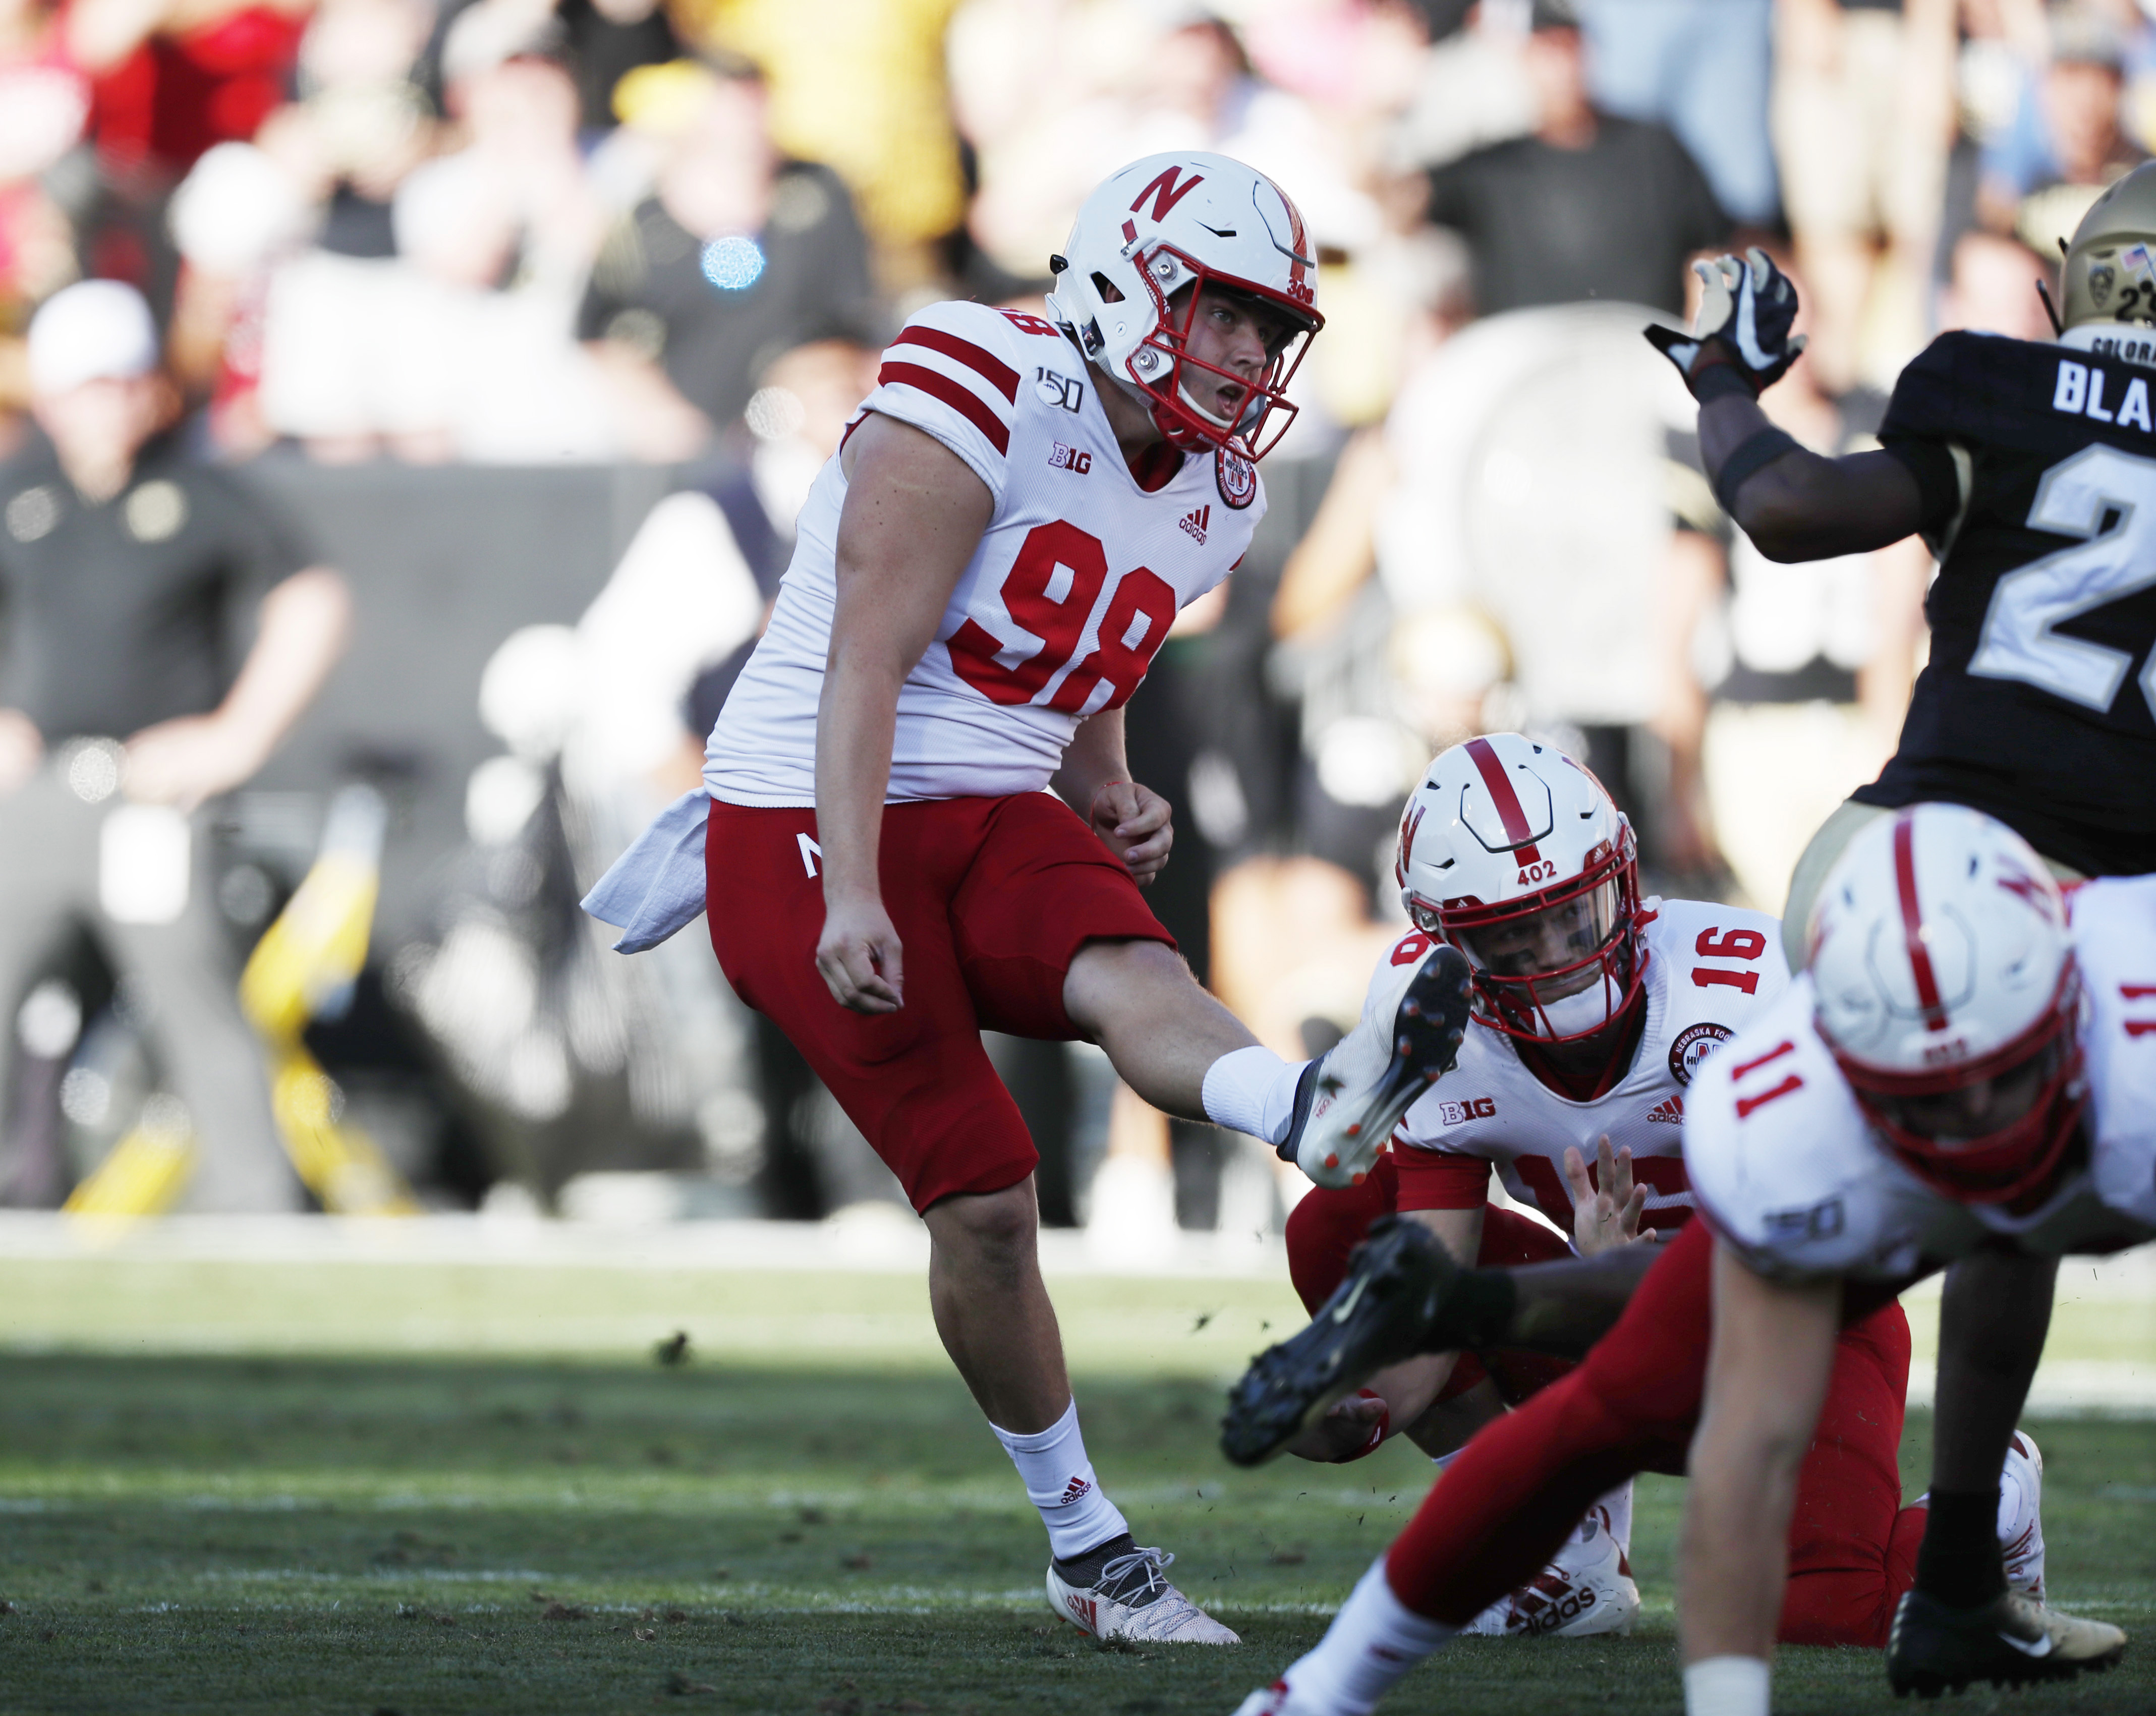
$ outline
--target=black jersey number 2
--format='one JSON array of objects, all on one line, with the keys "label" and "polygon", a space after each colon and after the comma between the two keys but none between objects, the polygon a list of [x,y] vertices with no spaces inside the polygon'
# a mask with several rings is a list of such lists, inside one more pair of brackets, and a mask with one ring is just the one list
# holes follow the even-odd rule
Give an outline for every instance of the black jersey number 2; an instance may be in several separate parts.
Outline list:
[{"label": "black jersey number 2", "polygon": [[[2059,625],[2156,584],[2156,461],[2097,444],[2052,467],[2042,478],[2027,520],[2029,528],[2087,540],[2003,574],[1997,582],[1968,672],[1973,676],[2018,681],[2097,712],[2108,712],[2134,659],[2131,652],[2058,633]],[[2152,714],[2156,714],[2156,652],[2152,652],[2138,679]],[[2102,529],[2107,514],[2117,516],[2111,529]]]}]

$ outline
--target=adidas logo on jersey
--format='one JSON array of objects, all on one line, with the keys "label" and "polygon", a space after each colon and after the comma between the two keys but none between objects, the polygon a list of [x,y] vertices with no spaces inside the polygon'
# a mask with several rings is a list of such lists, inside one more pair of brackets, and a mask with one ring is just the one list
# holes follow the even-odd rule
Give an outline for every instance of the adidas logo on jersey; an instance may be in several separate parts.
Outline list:
[{"label": "adidas logo on jersey", "polygon": [[1060,442],[1052,443],[1048,461],[1051,468],[1066,469],[1081,475],[1089,473],[1092,460],[1091,451],[1073,448]]},{"label": "adidas logo on jersey", "polygon": [[1210,508],[1209,504],[1195,509],[1183,516],[1179,521],[1181,528],[1202,546],[1205,542],[1207,529],[1209,525]]},{"label": "adidas logo on jersey", "polygon": [[1090,1482],[1082,1477],[1072,1477],[1057,1505],[1068,1507],[1083,1498],[1092,1489]]},{"label": "adidas logo on jersey", "polygon": [[1648,1123],[1681,1124],[1684,1114],[1683,1100],[1681,1095],[1673,1095],[1659,1104],[1648,1113],[1645,1118]]}]

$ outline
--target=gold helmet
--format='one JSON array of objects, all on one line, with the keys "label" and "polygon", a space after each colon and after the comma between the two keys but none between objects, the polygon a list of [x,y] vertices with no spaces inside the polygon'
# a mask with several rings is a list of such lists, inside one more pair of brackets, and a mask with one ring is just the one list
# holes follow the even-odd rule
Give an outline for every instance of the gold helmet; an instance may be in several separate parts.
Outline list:
[{"label": "gold helmet", "polygon": [[2078,225],[2066,251],[2062,277],[2063,323],[2068,328],[2093,322],[2156,324],[2156,162],[2150,162],[2123,176],[2101,195]]}]

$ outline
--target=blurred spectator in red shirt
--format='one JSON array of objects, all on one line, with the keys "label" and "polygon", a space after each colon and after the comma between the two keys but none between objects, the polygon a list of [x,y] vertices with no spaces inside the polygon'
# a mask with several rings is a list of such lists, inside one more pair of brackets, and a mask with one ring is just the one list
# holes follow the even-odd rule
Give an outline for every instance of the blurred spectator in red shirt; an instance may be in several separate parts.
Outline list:
[{"label": "blurred spectator in red shirt", "polygon": [[[273,282],[286,264],[318,257],[335,284],[372,283],[396,249],[390,207],[397,185],[434,149],[436,122],[413,71],[434,16],[425,0],[326,0],[309,22],[299,49],[295,100],[272,112],[249,142],[220,142],[203,156],[172,198],[168,227],[182,261],[171,323],[170,364],[190,393],[210,396],[212,434],[227,451],[252,452],[280,433],[325,437],[370,433],[331,409],[268,421],[260,394]],[[282,343],[302,372],[301,393],[322,391],[306,378],[325,365],[364,375],[382,367],[368,352],[381,313],[366,309],[363,287],[326,311],[324,331]]]},{"label": "blurred spectator in red shirt", "polygon": [[284,97],[311,0],[79,0],[69,15],[69,49],[95,80],[92,131],[104,170],[115,179],[168,188],[206,151],[218,142],[249,138]]}]

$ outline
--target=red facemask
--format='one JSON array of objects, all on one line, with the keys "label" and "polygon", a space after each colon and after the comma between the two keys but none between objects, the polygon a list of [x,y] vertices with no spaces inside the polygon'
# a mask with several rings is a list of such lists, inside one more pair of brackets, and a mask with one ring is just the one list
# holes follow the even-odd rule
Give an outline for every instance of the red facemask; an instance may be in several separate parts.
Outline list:
[{"label": "red facemask", "polygon": [[[1154,423],[1172,445],[1188,453],[1219,448],[1257,461],[1276,445],[1298,412],[1285,393],[1313,337],[1324,323],[1317,312],[1243,280],[1217,274],[1179,249],[1163,245],[1151,254],[1172,254],[1188,273],[1176,290],[1185,301],[1179,314],[1160,290],[1149,268],[1139,272],[1155,301],[1158,325],[1125,362],[1124,374],[1147,395]],[[1199,300],[1209,284],[1281,309],[1302,331],[1269,359],[1258,377],[1248,378],[1205,362],[1189,352],[1188,340]],[[1183,389],[1188,372],[1203,372],[1245,389],[1234,422],[1216,421],[1198,408]]]},{"label": "red facemask", "polygon": [[[1616,846],[1574,878],[1537,893],[1490,907],[1478,901],[1453,900],[1435,907],[1418,898],[1409,902],[1410,915],[1419,927],[1461,948],[1472,963],[1478,1022],[1538,1048],[1581,1043],[1609,1032],[1612,1059],[1629,1048],[1628,1033],[1610,1029],[1640,1004],[1645,973],[1635,842],[1628,826]],[[1485,956],[1493,931],[1568,905],[1579,910],[1582,946],[1577,957],[1529,974],[1502,975],[1492,971]],[[1597,979],[1573,995],[1553,997],[1548,994],[1591,968]],[[1592,997],[1598,1001],[1592,1022],[1573,1023],[1561,1016]]]},{"label": "red facemask", "polygon": [[[2014,1204],[2046,1189],[2079,1126],[2087,1103],[2082,1056],[2076,1030],[2079,992],[2076,971],[2070,963],[2062,974],[2051,1008],[2020,1036],[1979,1061],[1924,1072],[1893,1072],[1857,1062],[1835,1051],[1835,1058],[1867,1117],[1898,1160],[1926,1184],[1958,1201],[1987,1205]],[[2029,1107],[2015,1121],[1974,1138],[1946,1141],[1909,1125],[1907,1099],[1945,1093],[1984,1079],[2008,1076],[2039,1059],[2045,1062],[2041,1084]]]}]

